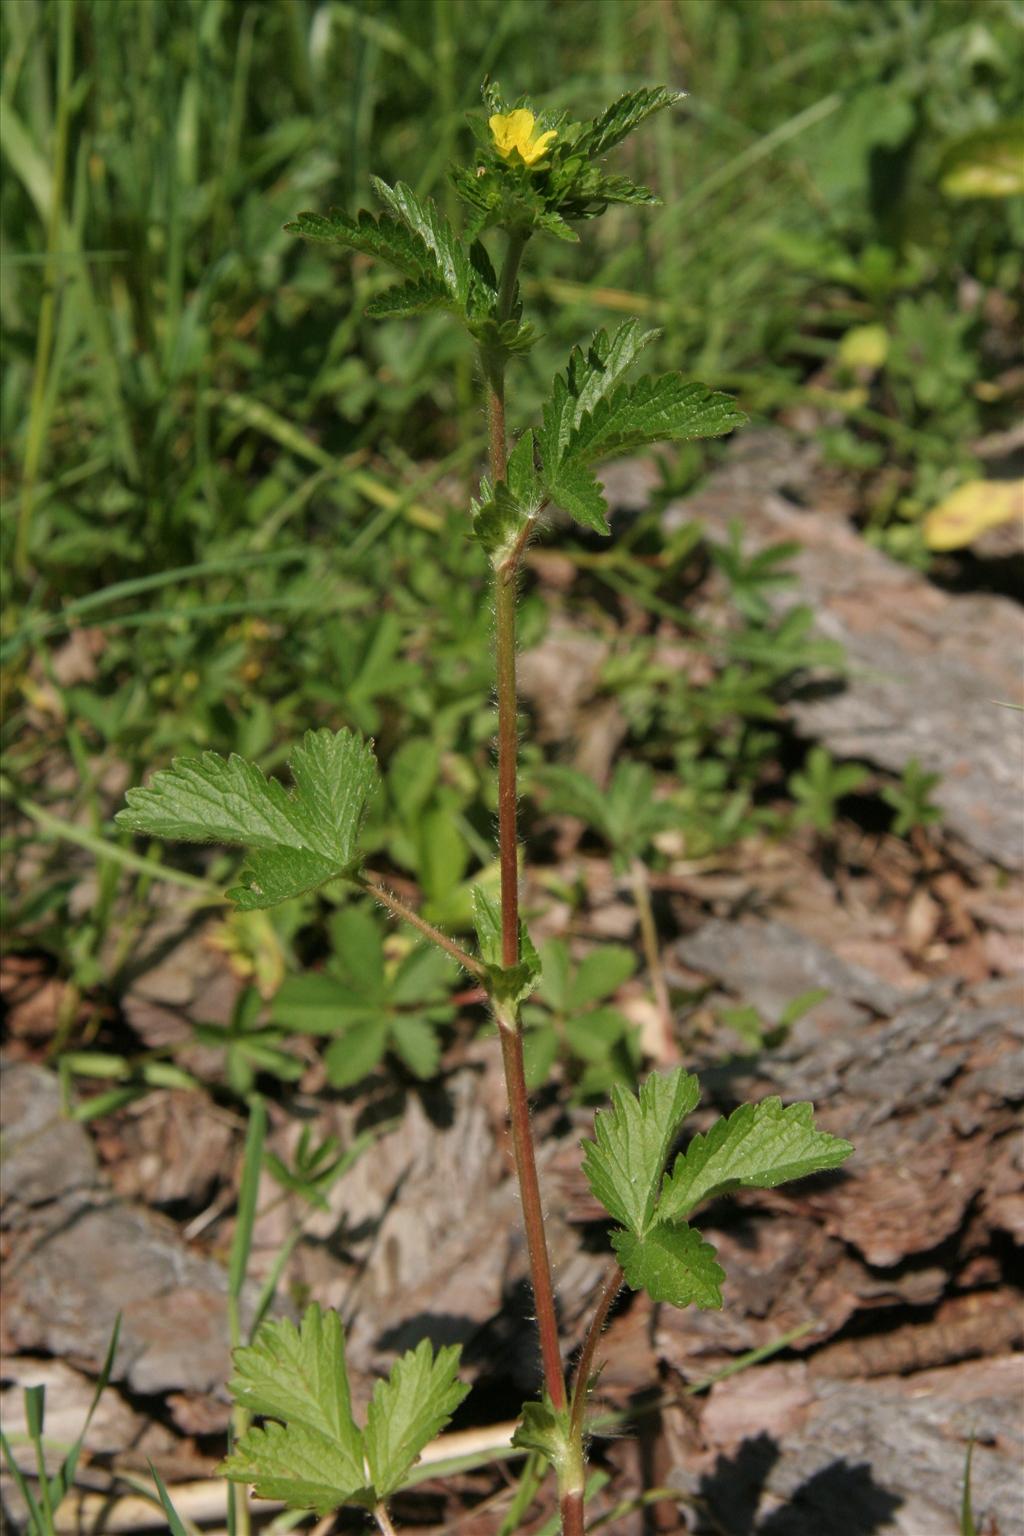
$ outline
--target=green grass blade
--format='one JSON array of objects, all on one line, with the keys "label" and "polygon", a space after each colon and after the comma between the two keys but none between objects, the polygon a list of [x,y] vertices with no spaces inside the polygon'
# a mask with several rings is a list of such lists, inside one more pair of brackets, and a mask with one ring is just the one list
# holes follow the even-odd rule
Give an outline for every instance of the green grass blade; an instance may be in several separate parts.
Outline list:
[{"label": "green grass blade", "polygon": [[157,1488],[161,1504],[167,1517],[169,1528],[173,1536],[191,1536],[174,1507],[166,1488],[151,1459],[148,1466]]}]

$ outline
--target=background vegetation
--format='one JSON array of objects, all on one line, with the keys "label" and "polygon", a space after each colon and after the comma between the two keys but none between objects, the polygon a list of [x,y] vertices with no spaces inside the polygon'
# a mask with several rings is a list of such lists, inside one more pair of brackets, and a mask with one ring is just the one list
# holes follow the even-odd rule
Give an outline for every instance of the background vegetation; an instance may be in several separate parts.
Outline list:
[{"label": "background vegetation", "polygon": [[[46,952],[69,987],[55,1047],[103,1036],[152,908],[158,850],[142,859],[110,821],[124,786],[177,751],[237,750],[278,768],[284,744],[313,723],[349,724],[375,736],[389,782],[373,831],[381,860],[419,885],[432,918],[458,928],[468,923],[468,875],[491,858],[490,641],[481,556],[460,536],[484,441],[467,343],[442,315],[411,327],[362,319],[375,276],[281,230],[297,210],[367,204],[369,173],[405,180],[459,212],[443,178],[485,76],[583,115],[617,92],[650,80],[687,88],[689,100],[636,141],[634,175],[659,189],[664,211],[614,210],[576,251],[551,243],[532,251],[527,283],[547,336],[521,371],[515,398],[525,412],[579,333],[636,313],[663,328],[652,367],[680,367],[735,394],[754,421],[779,420],[814,435],[857,488],[855,514],[869,535],[901,558],[926,562],[920,514],[979,469],[971,444],[1011,420],[1024,226],[1022,198],[986,195],[1013,182],[1012,114],[1020,100],[1022,8],[1013,0],[814,0],[144,0],[9,0],[3,11],[4,538],[5,788],[21,811],[6,824],[10,942]],[[781,631],[762,594],[779,580],[780,559],[746,560],[740,541],[716,557],[735,609],[721,635],[701,634],[688,614],[699,531],[664,541],[651,517],[633,521],[614,564],[595,568],[573,597],[603,622],[627,601],[695,633],[710,650],[704,685],[658,671],[642,632],[614,654],[603,683],[629,719],[623,753],[670,774],[675,815],[696,854],[803,815],[826,833],[843,793],[826,757],[786,788],[778,773],[777,696],[795,670],[817,659],[799,611]],[[252,995],[223,1034],[226,1086],[243,1093],[259,1072],[295,1077],[289,1032],[341,1028],[330,988],[360,992],[367,1071],[389,1050],[415,1075],[432,1074],[450,1017],[450,977],[393,969],[355,934],[373,915],[331,915],[309,901],[272,920],[233,918],[224,941],[274,1009],[267,1023]],[[537,1051],[550,1060],[573,985],[594,1006],[606,993],[578,976],[549,984],[537,1007]],[[607,1055],[572,1069],[589,1094],[638,1061],[621,1019],[604,1007]],[[654,856],[654,827],[595,828],[624,860]],[[709,461],[697,446],[663,462],[665,493],[695,485]],[[330,955],[320,994],[283,972]],[[524,642],[543,633],[545,608],[534,592],[524,607]],[[557,532],[584,565],[596,552],[585,536]],[[914,801],[901,833],[929,819],[924,794]],[[339,1086],[353,1067],[328,1053]],[[425,1004],[411,1027],[410,987]]]}]

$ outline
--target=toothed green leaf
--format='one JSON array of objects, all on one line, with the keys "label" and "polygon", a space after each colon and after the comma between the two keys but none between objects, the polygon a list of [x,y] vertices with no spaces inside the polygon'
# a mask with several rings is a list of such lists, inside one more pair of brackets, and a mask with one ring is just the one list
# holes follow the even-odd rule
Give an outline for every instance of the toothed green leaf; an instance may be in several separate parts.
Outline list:
[{"label": "toothed green leaf", "polygon": [[721,1287],[726,1276],[716,1260],[714,1247],[703,1240],[696,1230],[684,1225],[669,1226],[659,1223],[643,1236],[621,1230],[612,1234],[612,1243],[629,1285],[635,1290],[645,1290],[653,1301],[667,1302],[678,1307],[694,1304],[703,1309],[721,1308],[722,1302]]},{"label": "toothed green leaf", "polygon": [[667,1075],[652,1073],[635,1095],[617,1085],[612,1089],[612,1107],[596,1113],[593,1142],[584,1142],[583,1170],[592,1192],[611,1215],[638,1236],[643,1236],[653,1224],[658,1192],[668,1154],[683,1120],[699,1102],[700,1090],[697,1078],[680,1067]]},{"label": "toothed green leaf", "polygon": [[610,339],[604,331],[597,333],[586,350],[574,349],[565,375],[557,376],[543,414],[543,426],[537,440],[543,464],[542,484],[547,498],[585,525],[605,534],[608,530],[605,501],[591,464],[653,442],[715,436],[729,431],[744,419],[730,398],[673,374],[628,385],[622,376],[658,332],[644,330],[636,319],[620,327]]},{"label": "toothed green leaf", "polygon": [[432,201],[421,202],[411,188],[400,182],[393,188],[378,178],[371,178],[376,193],[398,219],[402,220],[419,239],[430,254],[436,273],[456,307],[467,314],[475,278],[482,285],[482,280],[475,272],[468,252],[452,229],[448,220]]},{"label": "toothed green leaf", "polygon": [[234,755],[227,760],[213,753],[175,760],[169,769],[156,772],[148,786],[127,791],[127,807],[116,816],[118,824],[133,832],[183,841],[224,843],[245,846],[250,852],[249,863],[228,896],[244,909],[265,908],[352,872],[357,863],[357,839],[368,801],[379,780],[372,748],[346,729],[334,734],[327,729],[308,733],[289,759],[295,786],[289,793],[279,781],[267,779],[256,765]]},{"label": "toothed green leaf", "polygon": [[218,1470],[231,1480],[251,1483],[260,1497],[282,1499],[292,1507],[313,1509],[323,1515],[349,1502],[373,1504],[367,1494],[363,1438],[352,1417],[341,1320],[335,1311],[324,1312],[315,1304],[308,1308],[298,1329],[288,1319],[264,1323],[252,1345],[234,1350],[235,1371],[228,1386],[236,1401],[250,1412],[279,1422],[247,1430]]},{"label": "toothed green leaf", "polygon": [[456,1345],[442,1348],[435,1357],[431,1344],[426,1339],[396,1362],[387,1380],[377,1381],[367,1413],[365,1448],[377,1500],[385,1500],[400,1488],[425,1445],[441,1431],[470,1389],[457,1379],[460,1351]]},{"label": "toothed green leaf", "polygon": [[851,1143],[815,1129],[811,1103],[796,1103],[784,1109],[779,1098],[770,1098],[759,1103],[742,1105],[728,1117],[717,1120],[706,1134],[697,1134],[666,1177],[657,1214],[662,1222],[686,1217],[703,1201],[736,1187],[774,1188],[781,1183],[838,1166],[853,1152]]},{"label": "toothed green leaf", "polygon": [[585,126],[577,138],[573,147],[575,152],[594,158],[601,156],[620,143],[648,117],[682,99],[685,93],[662,87],[638,89],[624,94],[618,98],[597,118]]}]

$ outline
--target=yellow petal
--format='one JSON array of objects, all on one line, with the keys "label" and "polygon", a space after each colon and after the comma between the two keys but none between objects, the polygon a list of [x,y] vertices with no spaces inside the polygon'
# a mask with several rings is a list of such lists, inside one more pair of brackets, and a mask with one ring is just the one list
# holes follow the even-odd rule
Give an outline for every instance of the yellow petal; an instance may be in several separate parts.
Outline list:
[{"label": "yellow petal", "polygon": [[521,108],[506,114],[494,114],[489,119],[489,124],[498,152],[507,158],[529,140],[535,126],[535,115],[527,109]]},{"label": "yellow petal", "polygon": [[549,145],[557,136],[557,130],[549,130],[540,135],[528,145],[519,145],[519,151],[526,165],[533,165],[543,157]]},{"label": "yellow petal", "polygon": [[978,480],[962,485],[927,515],[924,524],[925,541],[930,550],[945,551],[967,546],[988,529],[1024,515],[1024,481],[1013,482]]},{"label": "yellow petal", "polygon": [[865,369],[873,372],[883,366],[888,356],[889,338],[885,327],[880,324],[867,324],[853,327],[844,334],[838,349],[838,361],[849,369]]}]

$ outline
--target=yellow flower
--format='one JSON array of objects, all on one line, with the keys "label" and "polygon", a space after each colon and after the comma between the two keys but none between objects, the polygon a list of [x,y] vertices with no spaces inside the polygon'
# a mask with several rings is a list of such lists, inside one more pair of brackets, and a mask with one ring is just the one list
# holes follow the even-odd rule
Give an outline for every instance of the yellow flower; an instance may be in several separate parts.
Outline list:
[{"label": "yellow flower", "polygon": [[551,142],[557,137],[557,132],[552,130],[536,135],[536,120],[534,114],[527,109],[519,108],[507,114],[494,114],[489,119],[489,126],[499,154],[508,161],[516,153],[527,166],[534,166],[543,158]]}]

